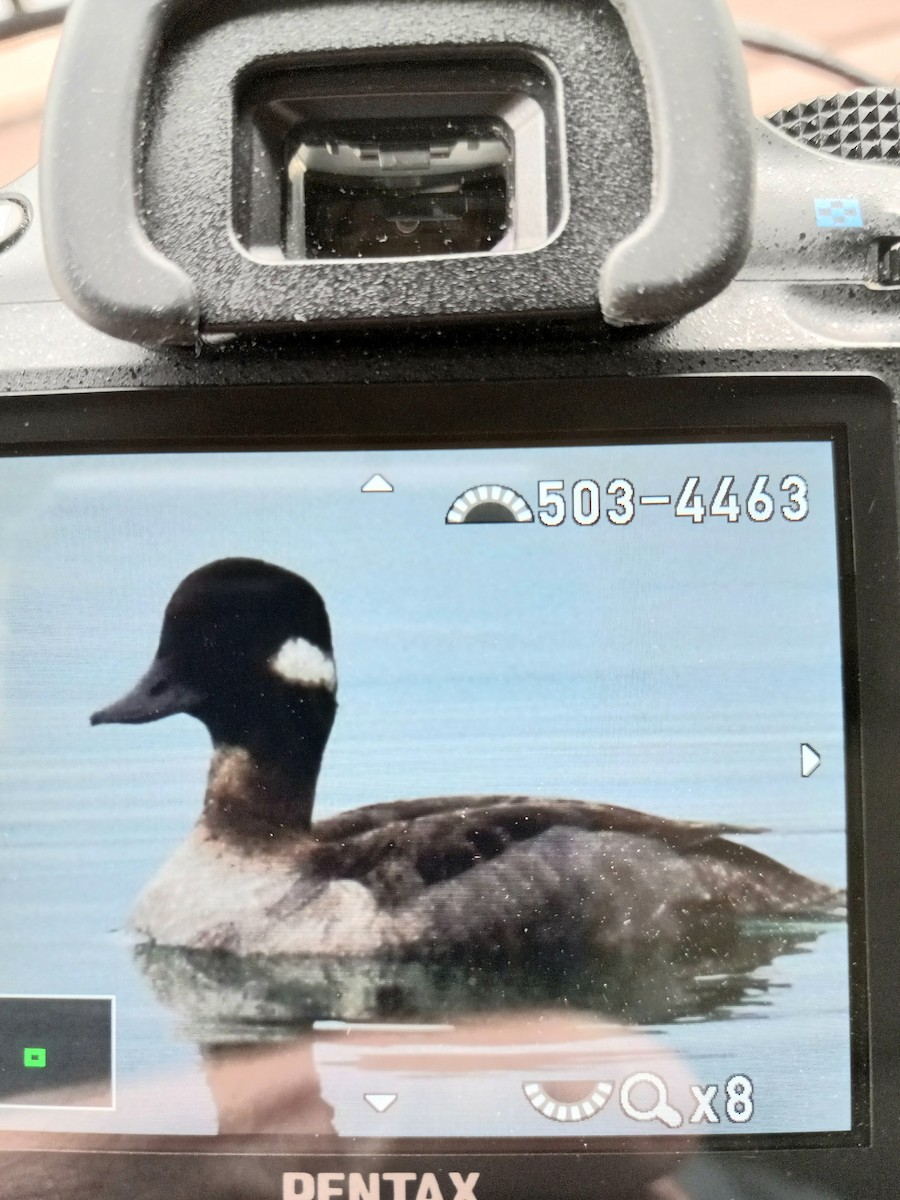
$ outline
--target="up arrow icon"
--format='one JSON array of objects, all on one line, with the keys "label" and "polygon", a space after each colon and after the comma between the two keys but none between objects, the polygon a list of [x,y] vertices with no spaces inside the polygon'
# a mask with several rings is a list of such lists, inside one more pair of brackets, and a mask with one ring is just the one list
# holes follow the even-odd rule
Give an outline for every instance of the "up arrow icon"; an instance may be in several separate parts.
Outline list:
[{"label": "up arrow icon", "polygon": [[381,474],[375,474],[367,483],[362,486],[361,491],[365,494],[388,494],[393,493],[394,489],[391,483]]},{"label": "up arrow icon", "polygon": [[804,779],[808,778],[814,774],[821,764],[821,758],[817,751],[809,744],[803,743],[801,746],[801,774]]}]

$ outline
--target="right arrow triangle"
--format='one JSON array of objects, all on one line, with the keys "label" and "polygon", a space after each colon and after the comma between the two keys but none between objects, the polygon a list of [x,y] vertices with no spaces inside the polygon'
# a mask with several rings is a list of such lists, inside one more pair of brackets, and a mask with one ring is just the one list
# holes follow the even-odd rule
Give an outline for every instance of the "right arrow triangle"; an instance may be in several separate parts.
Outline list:
[{"label": "right arrow triangle", "polygon": [[805,743],[801,745],[801,773],[803,778],[808,778],[817,770],[821,763],[821,758],[817,751],[809,744]]}]

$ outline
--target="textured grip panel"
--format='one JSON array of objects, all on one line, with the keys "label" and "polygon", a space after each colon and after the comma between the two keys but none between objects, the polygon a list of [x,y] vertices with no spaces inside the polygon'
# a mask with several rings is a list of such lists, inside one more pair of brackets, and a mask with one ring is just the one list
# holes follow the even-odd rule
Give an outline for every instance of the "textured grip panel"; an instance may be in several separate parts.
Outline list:
[{"label": "textured grip panel", "polygon": [[768,119],[776,127],[798,140],[819,150],[848,159],[900,161],[900,89],[876,89],[841,93],[828,98],[821,98],[774,113]]}]

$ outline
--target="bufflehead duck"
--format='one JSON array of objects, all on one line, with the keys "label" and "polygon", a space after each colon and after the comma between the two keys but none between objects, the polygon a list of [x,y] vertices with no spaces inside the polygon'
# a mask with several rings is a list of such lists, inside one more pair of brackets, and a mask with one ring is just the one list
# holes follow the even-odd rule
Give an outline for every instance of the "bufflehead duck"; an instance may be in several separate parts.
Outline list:
[{"label": "bufflehead duck", "polygon": [[317,777],[337,709],[337,677],[329,618],[322,598],[309,582],[283,568],[251,559],[227,559],[204,566],[181,582],[166,608],[159,647],[148,672],[127,696],[92,716],[92,724],[141,724],[184,712],[202,721],[212,737],[213,754],[202,813],[192,833],[141,895],[133,917],[134,930],[155,945],[253,955],[290,955],[463,962],[485,955],[512,964],[549,954],[606,958],[641,955],[669,944],[678,951],[730,940],[743,919],[838,914],[843,895],[723,835],[750,832],[740,827],[671,820],[607,804],[516,795],[452,796],[374,804],[314,823],[312,817]]}]

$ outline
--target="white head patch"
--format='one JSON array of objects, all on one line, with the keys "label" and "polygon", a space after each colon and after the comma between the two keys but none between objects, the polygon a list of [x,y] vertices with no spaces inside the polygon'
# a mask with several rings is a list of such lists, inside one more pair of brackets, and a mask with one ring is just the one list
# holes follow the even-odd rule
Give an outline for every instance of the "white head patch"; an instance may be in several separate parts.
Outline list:
[{"label": "white head patch", "polygon": [[323,687],[332,692],[336,691],[337,681],[336,669],[333,659],[319,648],[302,637],[286,641],[270,662],[271,669],[286,682],[314,687]]}]

